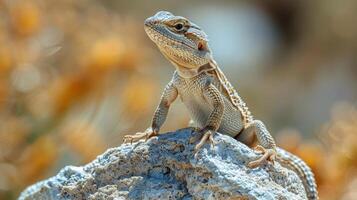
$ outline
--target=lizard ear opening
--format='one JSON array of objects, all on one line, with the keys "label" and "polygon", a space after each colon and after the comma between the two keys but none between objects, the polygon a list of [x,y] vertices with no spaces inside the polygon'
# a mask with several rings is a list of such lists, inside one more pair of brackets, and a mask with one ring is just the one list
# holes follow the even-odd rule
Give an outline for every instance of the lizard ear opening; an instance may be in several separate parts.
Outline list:
[{"label": "lizard ear opening", "polygon": [[198,50],[203,50],[203,46],[202,42],[199,42],[198,45]]},{"label": "lizard ear opening", "polygon": [[207,50],[207,46],[205,41],[199,41],[197,47],[199,51],[202,51]]}]

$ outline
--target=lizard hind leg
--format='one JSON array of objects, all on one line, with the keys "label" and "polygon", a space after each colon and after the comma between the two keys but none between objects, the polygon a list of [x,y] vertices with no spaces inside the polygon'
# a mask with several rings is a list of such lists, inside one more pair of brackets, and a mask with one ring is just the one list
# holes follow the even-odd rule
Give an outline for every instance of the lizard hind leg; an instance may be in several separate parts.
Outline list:
[{"label": "lizard hind leg", "polygon": [[259,166],[263,163],[267,161],[272,161],[270,162],[274,163],[276,155],[276,151],[273,149],[266,149],[260,145],[258,145],[253,149],[260,153],[263,153],[263,156],[256,160],[249,162],[248,165],[250,168],[254,168]]},{"label": "lizard hind leg", "polygon": [[[267,130],[264,124],[259,120],[255,120],[247,126],[243,131],[241,134],[244,135],[255,135],[256,140],[257,138],[258,145],[254,147],[254,150],[258,152],[259,153],[263,153],[262,157],[249,163],[248,164],[249,167],[254,168],[259,166],[267,161],[270,161],[274,163],[276,156],[276,145],[274,140],[270,133]],[[248,144],[249,147],[252,144]]]}]

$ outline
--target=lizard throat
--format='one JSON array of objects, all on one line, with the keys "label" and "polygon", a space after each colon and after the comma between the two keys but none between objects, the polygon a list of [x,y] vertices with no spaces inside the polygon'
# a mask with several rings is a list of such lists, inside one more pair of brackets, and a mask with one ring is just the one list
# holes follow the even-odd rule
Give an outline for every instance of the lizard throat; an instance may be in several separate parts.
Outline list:
[{"label": "lizard throat", "polygon": [[192,78],[199,75],[200,74],[204,72],[210,71],[215,69],[216,68],[209,63],[208,63],[196,68],[189,68],[182,66],[180,66],[176,64],[174,64],[179,75],[180,76],[183,78]]}]

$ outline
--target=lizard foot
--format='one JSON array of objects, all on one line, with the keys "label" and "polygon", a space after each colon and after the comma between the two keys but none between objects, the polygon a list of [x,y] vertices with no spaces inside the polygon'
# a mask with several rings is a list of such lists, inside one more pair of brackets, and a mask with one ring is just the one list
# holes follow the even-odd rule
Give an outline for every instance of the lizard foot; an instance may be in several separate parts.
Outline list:
[{"label": "lizard foot", "polygon": [[203,129],[199,131],[200,135],[202,135],[203,133],[203,135],[200,141],[195,147],[195,152],[196,152],[204,145],[207,140],[209,140],[212,145],[214,146],[216,142],[215,141],[213,137],[214,133],[214,131],[205,129]]},{"label": "lizard foot", "polygon": [[250,168],[254,168],[257,167],[263,163],[263,162],[270,161],[274,163],[276,155],[276,153],[275,149],[267,149],[261,146],[262,145],[257,145],[254,149],[255,151],[259,153],[263,153],[263,156],[258,159],[254,161],[249,162],[248,165]]},{"label": "lizard foot", "polygon": [[132,142],[139,141],[137,140],[144,139],[144,137],[146,142],[149,138],[156,136],[157,134],[158,136],[158,131],[151,128],[146,129],[144,132],[139,132],[133,135],[125,135],[124,138],[124,142],[122,143],[126,143],[130,142],[132,145]]}]

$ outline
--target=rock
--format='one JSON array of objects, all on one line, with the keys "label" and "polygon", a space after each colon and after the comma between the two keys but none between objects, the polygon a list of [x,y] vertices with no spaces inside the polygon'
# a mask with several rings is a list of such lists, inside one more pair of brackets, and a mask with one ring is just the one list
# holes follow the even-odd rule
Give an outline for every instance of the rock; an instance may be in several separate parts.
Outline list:
[{"label": "rock", "polygon": [[189,143],[190,138],[194,138],[195,132],[188,128],[154,137],[146,142],[142,141],[131,144],[124,144],[119,147],[109,149],[90,163],[82,167],[66,166],[55,176],[27,188],[20,196],[19,200],[36,199],[110,199],[116,200],[125,199],[255,199],[307,199],[302,183],[295,173],[282,167],[277,163],[273,164],[269,163],[258,168],[251,169],[246,166],[249,161],[257,159],[259,155],[243,144],[228,136],[216,134],[214,139],[218,142],[213,148],[207,143],[198,151],[195,157],[193,152],[194,144]]}]

